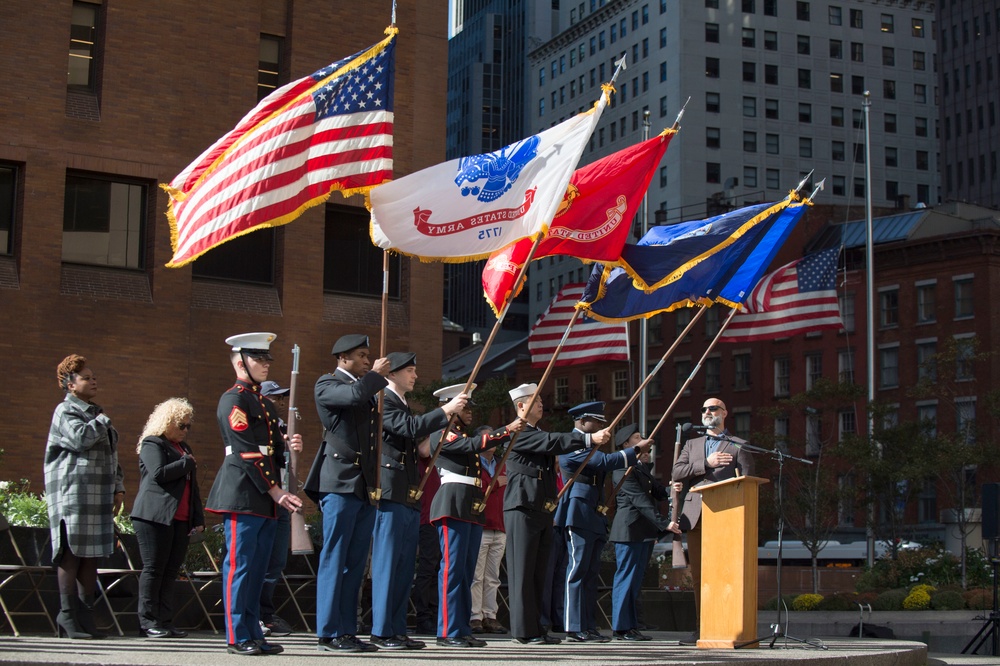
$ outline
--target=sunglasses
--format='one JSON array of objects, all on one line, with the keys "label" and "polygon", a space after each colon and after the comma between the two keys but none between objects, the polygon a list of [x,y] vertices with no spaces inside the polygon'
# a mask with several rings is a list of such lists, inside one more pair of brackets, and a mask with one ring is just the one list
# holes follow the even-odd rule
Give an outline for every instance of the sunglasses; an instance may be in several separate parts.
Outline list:
[{"label": "sunglasses", "polygon": [[715,412],[724,408],[717,405],[713,405],[709,406],[702,407],[701,411],[703,414],[709,412]]},{"label": "sunglasses", "polygon": [[183,431],[186,431],[191,429],[192,425],[191,423],[186,423],[182,424],[179,424],[177,427]]}]

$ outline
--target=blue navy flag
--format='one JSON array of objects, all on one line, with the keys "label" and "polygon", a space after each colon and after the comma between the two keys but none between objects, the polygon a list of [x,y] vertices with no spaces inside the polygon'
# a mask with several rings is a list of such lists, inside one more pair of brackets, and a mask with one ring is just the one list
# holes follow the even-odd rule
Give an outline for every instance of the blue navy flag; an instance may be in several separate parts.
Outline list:
[{"label": "blue navy flag", "polygon": [[806,209],[806,205],[790,198],[776,203],[757,204],[704,220],[654,228],[635,246],[626,246],[622,253],[621,268],[595,267],[579,307],[596,319],[606,321],[624,321],[648,317],[682,307],[719,303],[736,308],[748,295]]}]

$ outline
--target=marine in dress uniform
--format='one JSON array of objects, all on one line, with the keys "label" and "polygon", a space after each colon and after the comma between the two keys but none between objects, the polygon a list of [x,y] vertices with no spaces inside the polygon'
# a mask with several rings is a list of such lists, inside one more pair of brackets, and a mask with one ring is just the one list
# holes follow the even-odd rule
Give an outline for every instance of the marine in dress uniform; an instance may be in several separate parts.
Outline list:
[{"label": "marine in dress uniform", "polygon": [[[567,561],[564,608],[565,628],[568,639],[577,642],[609,642],[610,638],[599,633],[596,626],[597,587],[600,574],[600,556],[607,539],[606,508],[603,499],[606,473],[636,464],[638,449],[630,447],[611,453],[594,451],[589,440],[587,445],[571,453],[560,456],[559,461],[565,483],[583,465],[582,470],[562,497],[554,519],[555,526],[562,528],[567,550]],[[596,432],[605,421],[603,402],[587,402],[571,408],[567,412],[576,419],[574,431],[582,435]]]},{"label": "marine in dress uniform", "polygon": [[424,648],[426,643],[408,637],[406,623],[409,594],[413,582],[419,535],[420,501],[415,491],[420,481],[417,446],[419,440],[446,426],[451,416],[461,411],[467,397],[456,395],[446,404],[423,415],[413,415],[406,402],[406,394],[413,389],[417,378],[415,354],[410,352],[394,352],[387,355],[390,367],[383,409],[383,441],[380,478],[382,491],[375,518],[371,566],[372,584],[372,643],[383,649],[394,650]]},{"label": "marine in dress uniform", "polygon": [[[616,639],[627,641],[648,641],[652,637],[640,633],[637,606],[642,582],[655,540],[667,533],[668,519],[660,515],[657,509],[657,502],[669,499],[669,488],[652,477],[648,459],[648,452],[644,452],[630,469],[614,471],[612,477],[615,487],[621,484],[616,500],[616,511],[612,523],[609,540],[614,544],[617,565],[612,592],[612,629]],[[635,423],[623,427],[616,435],[616,443],[619,448],[638,445],[643,439]]]},{"label": "marine in dress uniform", "polygon": [[[509,442],[512,432],[519,431],[523,423],[519,419],[505,428],[475,437],[466,436],[449,429],[431,436],[431,449],[441,448],[435,464],[441,483],[432,503],[430,517],[438,529],[442,556],[439,578],[439,611],[437,644],[446,647],[483,647],[487,642],[471,636],[472,595],[471,591],[485,519],[483,502],[484,498],[479,452]],[[440,389],[434,393],[442,402],[451,400],[460,395],[465,385],[458,384]],[[466,405],[459,416],[463,430],[471,424],[472,410]],[[470,386],[470,395],[476,385]]]},{"label": "marine in dress uniform", "polygon": [[260,383],[266,379],[271,359],[269,346],[276,336],[271,333],[250,333],[230,337],[225,342],[232,346],[231,359],[238,380],[219,400],[217,417],[225,447],[225,457],[206,502],[206,510],[223,515],[227,552],[222,568],[223,594],[228,651],[240,655],[274,654],[283,652],[282,646],[265,642],[259,621],[259,600],[276,528],[277,507],[292,511],[301,506],[301,500],[281,488],[272,457],[273,448],[282,444],[277,412],[272,402],[260,394]]},{"label": "marine in dress uniform", "polygon": [[519,415],[527,424],[512,446],[507,462],[508,482],[505,492],[504,519],[508,542],[506,555],[512,636],[517,643],[556,644],[561,640],[546,633],[541,621],[542,600],[545,588],[546,568],[551,549],[553,516],[558,495],[555,470],[555,455],[579,450],[592,444],[602,445],[611,439],[610,432],[606,429],[590,434],[578,433],[546,433],[535,426],[543,414],[542,400],[536,399],[529,414],[527,408],[531,397],[537,390],[537,384],[522,384],[509,392]]},{"label": "marine in dress uniform", "polygon": [[389,363],[385,357],[370,361],[367,335],[351,334],[338,338],[331,351],[337,359],[337,370],[319,377],[315,387],[315,401],[325,433],[304,485],[305,493],[318,504],[323,515],[323,545],[321,549],[317,574],[317,633],[319,650],[340,653],[376,651],[378,647],[357,638],[357,606],[375,520],[375,508],[368,490],[374,488],[376,462],[375,455],[378,426],[377,394],[386,386]]},{"label": "marine in dress uniform", "polygon": [[682,531],[687,534],[688,558],[694,585],[696,612],[700,614],[701,572],[701,534],[699,521],[702,507],[702,493],[688,491],[693,487],[713,483],[735,477],[738,469],[743,476],[753,475],[754,467],[753,459],[749,452],[733,445],[745,443],[742,439],[731,436],[725,428],[726,406],[719,398],[708,398],[702,406],[702,423],[708,429],[706,435],[688,440],[680,452],[671,474],[673,482],[683,482],[685,494],[682,505],[679,525],[670,524],[671,531]]}]

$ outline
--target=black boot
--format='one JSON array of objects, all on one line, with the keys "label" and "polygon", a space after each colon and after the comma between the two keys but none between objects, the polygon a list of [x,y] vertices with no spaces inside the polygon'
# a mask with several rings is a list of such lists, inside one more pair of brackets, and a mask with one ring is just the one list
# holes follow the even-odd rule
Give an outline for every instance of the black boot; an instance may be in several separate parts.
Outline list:
[{"label": "black boot", "polygon": [[95,639],[100,639],[107,638],[107,634],[98,630],[94,617],[94,595],[87,595],[89,596],[79,598],[79,608],[77,616],[77,620],[78,626]]},{"label": "black boot", "polygon": [[56,622],[60,638],[64,635],[72,639],[89,639],[93,638],[92,634],[88,633],[80,626],[78,609],[79,601],[75,594],[60,594],[60,610],[56,618]]}]

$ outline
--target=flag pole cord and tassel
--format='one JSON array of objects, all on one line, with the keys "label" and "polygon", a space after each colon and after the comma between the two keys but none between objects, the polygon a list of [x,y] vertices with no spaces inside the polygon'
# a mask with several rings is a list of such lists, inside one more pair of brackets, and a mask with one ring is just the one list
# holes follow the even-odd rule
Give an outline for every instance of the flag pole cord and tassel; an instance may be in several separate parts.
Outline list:
[{"label": "flag pole cord and tassel", "polygon": [[[463,393],[468,394],[492,344],[501,327],[513,299],[513,295],[519,292],[526,279],[528,266],[533,259],[544,235],[539,234],[535,240],[529,252],[525,261],[521,267],[512,289],[498,315],[497,320],[486,341],[463,389]],[[442,446],[438,445],[433,451],[426,471],[415,490],[414,499],[420,498],[431,473],[435,471],[434,466]],[[449,423],[442,434],[442,441],[447,437],[455,419],[453,418]]]},{"label": "flag pole cord and tassel", "polygon": [[[625,415],[685,337],[704,314],[707,308],[703,306],[687,325],[680,335],[678,335],[671,347],[666,351],[657,364],[646,376],[643,381],[612,421],[606,428],[612,430],[623,419]],[[599,448],[595,446],[566,482],[559,493],[558,498],[562,497],[575,481]],[[640,424],[640,433],[642,428]]]}]

